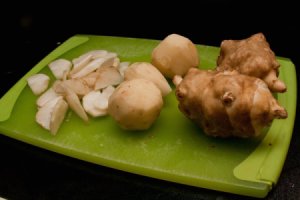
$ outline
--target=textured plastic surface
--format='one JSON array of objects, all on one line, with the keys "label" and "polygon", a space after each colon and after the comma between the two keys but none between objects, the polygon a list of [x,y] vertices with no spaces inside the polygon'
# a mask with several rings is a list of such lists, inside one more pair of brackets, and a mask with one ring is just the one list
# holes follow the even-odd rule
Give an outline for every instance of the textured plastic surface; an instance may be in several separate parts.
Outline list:
[{"label": "textured plastic surface", "polygon": [[[275,120],[263,136],[253,139],[221,139],[205,136],[203,132],[181,114],[177,108],[177,101],[173,92],[166,97],[164,107],[159,117],[153,126],[147,131],[137,132],[123,131],[109,116],[91,119],[89,123],[85,123],[70,111],[56,136],[52,136],[49,132],[41,128],[35,121],[35,114],[37,110],[35,102],[37,97],[33,95],[26,83],[26,77],[39,71],[53,77],[46,64],[57,58],[72,59],[90,50],[99,49],[104,49],[118,53],[121,61],[150,61],[150,53],[160,41],[154,40],[116,37],[83,35],[78,35],[69,39],[51,53],[39,63],[2,97],[0,101],[0,132],[5,135],[48,150],[97,164],[138,174],[179,183],[216,190],[257,197],[265,197],[279,177],[287,152],[292,134],[296,108],[296,75],[294,66],[290,60],[283,58],[277,58],[281,64],[280,78],[287,83],[288,89],[286,93],[276,96],[283,106],[287,108],[289,115],[288,119],[282,120]],[[201,45],[197,45],[200,57],[202,69],[209,69],[214,67],[219,53],[219,48]]]}]

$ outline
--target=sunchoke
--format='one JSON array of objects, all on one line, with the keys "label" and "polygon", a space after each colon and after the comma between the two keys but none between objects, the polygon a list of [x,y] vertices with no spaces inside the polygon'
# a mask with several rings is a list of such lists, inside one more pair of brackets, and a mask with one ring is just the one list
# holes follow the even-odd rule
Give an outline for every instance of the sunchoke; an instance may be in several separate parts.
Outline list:
[{"label": "sunchoke", "polygon": [[125,81],[120,84],[112,94],[109,99],[108,106],[108,112],[112,117],[123,129],[130,130],[145,130],[149,128],[154,122],[158,117],[163,106],[163,100],[161,92],[159,88],[151,81],[144,79],[139,78]]},{"label": "sunchoke", "polygon": [[190,68],[199,66],[199,58],[197,49],[195,44],[189,39],[183,36],[176,34],[170,34],[156,47],[154,49],[151,56],[151,62],[164,76],[168,78],[172,78],[176,75],[181,75],[181,76],[185,75]]},{"label": "sunchoke", "polygon": [[286,88],[285,84],[280,80],[278,78],[280,65],[277,61],[274,52],[270,48],[269,44],[266,40],[265,36],[261,32],[246,39],[240,40],[224,40],[221,44],[221,49],[220,54],[217,61],[217,70],[221,71],[224,70],[236,70],[242,74],[256,77],[261,79],[266,82],[269,88],[272,92],[285,92]]},{"label": "sunchoke", "polygon": [[179,102],[179,108],[187,117],[201,126],[206,134],[214,136],[227,137],[231,136],[246,137],[256,136],[260,134],[262,129],[270,123],[276,118],[286,118],[287,114],[286,110],[278,104],[277,100],[272,95],[266,84],[262,80],[258,78],[240,74],[236,71],[212,71],[200,70],[195,68],[191,68],[183,79],[176,75],[173,80],[176,86],[176,96]]}]

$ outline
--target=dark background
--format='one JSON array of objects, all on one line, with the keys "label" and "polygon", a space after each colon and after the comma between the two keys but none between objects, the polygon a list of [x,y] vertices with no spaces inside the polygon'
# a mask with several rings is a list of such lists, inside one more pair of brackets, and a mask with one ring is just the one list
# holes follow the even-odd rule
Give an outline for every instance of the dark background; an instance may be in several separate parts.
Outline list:
[{"label": "dark background", "polygon": [[[243,1],[215,1],[191,3],[187,1],[181,2],[152,2],[143,1],[132,3],[128,1],[116,2],[71,2],[66,5],[62,2],[47,1],[39,3],[19,2],[2,8],[1,17],[1,38],[0,93],[0,97],[32,67],[60,44],[68,38],[76,34],[87,34],[162,39],[170,33],[178,33],[191,39],[194,43],[219,46],[223,39],[243,39],[257,32],[263,32],[276,55],[291,58],[295,65],[299,67],[299,24],[295,17],[299,11],[295,5],[288,1],[275,2]],[[84,162],[41,149],[0,135],[0,197],[11,199],[152,199],[214,199],[218,200],[229,199],[253,199],[245,197],[172,183],[131,174]],[[300,199],[300,138],[298,132],[299,119],[296,118],[293,136],[285,164],[278,183],[265,199]]]}]

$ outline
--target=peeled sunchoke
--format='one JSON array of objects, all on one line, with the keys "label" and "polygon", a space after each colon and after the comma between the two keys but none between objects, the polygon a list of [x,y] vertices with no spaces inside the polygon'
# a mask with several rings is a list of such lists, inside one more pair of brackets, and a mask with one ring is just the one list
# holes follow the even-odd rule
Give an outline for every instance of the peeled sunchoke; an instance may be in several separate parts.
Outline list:
[{"label": "peeled sunchoke", "polygon": [[277,100],[272,95],[266,84],[262,80],[258,78],[240,74],[236,71],[208,71],[192,68],[182,80],[177,75],[173,80],[176,86],[176,96],[179,102],[179,108],[187,117],[201,126],[206,134],[214,136],[226,137],[230,136],[247,137],[256,136],[260,134],[262,129],[271,123],[274,118],[286,118],[287,114],[286,110],[278,104]]},{"label": "peeled sunchoke", "polygon": [[285,92],[286,88],[285,84],[280,80],[278,79],[279,71],[280,64],[276,60],[274,52],[270,48],[269,44],[266,40],[265,36],[261,32],[243,40],[224,40],[221,44],[221,49],[220,54],[217,61],[217,70],[221,71],[224,70],[236,70],[242,74],[256,77],[261,79],[268,85],[269,89],[273,92]]},{"label": "peeled sunchoke", "polygon": [[144,79],[134,79],[125,81],[120,84],[109,98],[108,107],[108,112],[112,117],[123,129],[130,130],[144,130],[149,128],[154,122],[158,117],[163,106],[163,100],[160,89],[151,81]]},{"label": "peeled sunchoke", "polygon": [[165,78],[160,72],[157,68],[154,67],[151,63],[145,62],[136,62],[132,64],[125,70],[124,75],[125,80],[129,80],[139,78],[143,78],[151,81],[156,84],[156,85],[161,91],[163,96],[165,96],[171,92],[172,90],[169,84]]},{"label": "peeled sunchoke", "polygon": [[190,68],[199,66],[199,59],[197,50],[195,45],[192,41],[185,37],[177,34],[171,34],[166,37],[153,51],[151,56],[152,60],[151,63],[165,76],[169,78],[173,78],[173,76],[178,75],[185,75]]}]

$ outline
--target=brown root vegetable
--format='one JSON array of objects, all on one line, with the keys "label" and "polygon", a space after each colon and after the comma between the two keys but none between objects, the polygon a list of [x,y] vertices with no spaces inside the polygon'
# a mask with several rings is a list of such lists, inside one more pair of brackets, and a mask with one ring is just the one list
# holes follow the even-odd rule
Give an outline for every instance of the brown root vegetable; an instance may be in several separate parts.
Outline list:
[{"label": "brown root vegetable", "polygon": [[272,92],[285,92],[286,88],[285,84],[280,80],[278,78],[280,64],[277,61],[274,52],[270,48],[269,44],[266,40],[265,36],[261,32],[243,40],[224,40],[221,44],[221,49],[220,54],[217,61],[217,70],[221,71],[224,70],[236,70],[242,74],[256,77],[261,79],[266,82],[269,88]]},{"label": "brown root vegetable", "polygon": [[191,40],[187,38],[177,34],[171,34],[164,39],[152,52],[152,59],[151,63],[165,76],[169,78],[173,78],[173,76],[178,75],[185,75],[188,70],[193,67],[197,67],[199,64],[199,60],[198,53],[196,47]]},{"label": "brown root vegetable", "polygon": [[179,108],[187,117],[201,126],[206,134],[214,136],[227,137],[231,136],[246,137],[256,136],[260,134],[262,129],[271,123],[274,118],[286,118],[287,114],[286,110],[278,104],[277,100],[273,97],[266,84],[260,79],[240,74],[236,71],[224,71],[220,72],[214,71],[206,71],[192,68],[182,80],[176,76],[174,82],[176,85],[176,96],[179,102]]},{"label": "brown root vegetable", "polygon": [[161,110],[163,105],[163,101],[162,97],[161,92],[157,86],[152,82],[148,80],[144,79],[133,79],[131,80],[122,82],[116,89],[110,97],[108,104],[108,112],[112,117],[123,129],[130,130],[144,130],[149,128],[159,116]]}]

